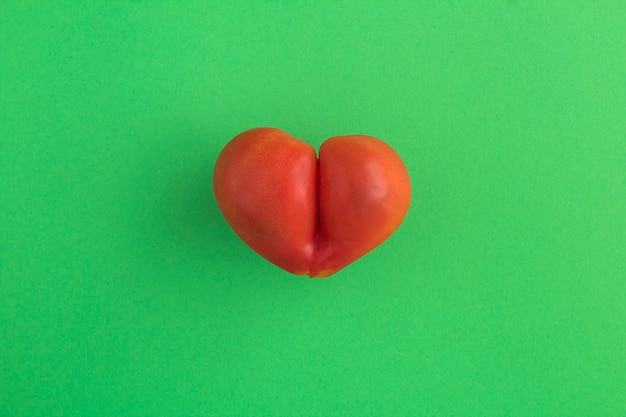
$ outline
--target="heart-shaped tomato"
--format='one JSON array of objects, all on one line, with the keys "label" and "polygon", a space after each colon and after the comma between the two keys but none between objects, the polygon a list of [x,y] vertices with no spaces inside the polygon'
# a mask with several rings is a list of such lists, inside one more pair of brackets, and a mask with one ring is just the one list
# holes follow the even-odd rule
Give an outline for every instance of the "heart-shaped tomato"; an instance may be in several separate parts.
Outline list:
[{"label": "heart-shaped tomato", "polygon": [[405,217],[411,201],[411,187],[409,175],[403,162],[394,150],[381,140],[369,136],[353,135],[332,137],[322,144],[318,159],[313,147],[281,130],[273,128],[255,128],[239,134],[228,143],[220,154],[215,164],[213,184],[216,201],[226,220],[241,239],[264,258],[291,273],[313,277],[327,277],[366,254],[386,240],[399,226]]}]

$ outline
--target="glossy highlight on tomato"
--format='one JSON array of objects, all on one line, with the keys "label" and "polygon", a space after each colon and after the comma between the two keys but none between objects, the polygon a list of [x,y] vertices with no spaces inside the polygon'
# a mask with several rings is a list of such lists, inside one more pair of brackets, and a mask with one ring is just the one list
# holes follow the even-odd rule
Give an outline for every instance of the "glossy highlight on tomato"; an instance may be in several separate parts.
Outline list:
[{"label": "glossy highlight on tomato", "polygon": [[336,136],[326,140],[320,147],[319,158],[311,145],[279,129],[262,127],[249,130],[238,135],[227,144],[218,157],[214,168],[213,187],[217,204],[226,220],[238,236],[256,252],[272,263],[293,274],[321,278],[330,276],[380,245],[400,226],[408,211],[411,200],[411,184],[406,166],[394,150],[384,142],[371,136],[359,135]]}]

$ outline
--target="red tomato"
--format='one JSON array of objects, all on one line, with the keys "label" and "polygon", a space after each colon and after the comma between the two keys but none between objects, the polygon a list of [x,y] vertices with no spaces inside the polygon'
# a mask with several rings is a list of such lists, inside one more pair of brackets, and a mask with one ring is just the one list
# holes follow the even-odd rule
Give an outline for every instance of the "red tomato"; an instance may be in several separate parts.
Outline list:
[{"label": "red tomato", "polygon": [[411,185],[406,166],[392,148],[381,140],[369,136],[357,135],[332,137],[321,145],[318,161],[313,147],[281,130],[273,128],[256,128],[239,134],[227,144],[216,161],[213,182],[216,201],[226,220],[241,239],[264,258],[291,273],[313,277],[327,277],[366,254],[386,240],[399,226],[405,217],[411,201]]}]

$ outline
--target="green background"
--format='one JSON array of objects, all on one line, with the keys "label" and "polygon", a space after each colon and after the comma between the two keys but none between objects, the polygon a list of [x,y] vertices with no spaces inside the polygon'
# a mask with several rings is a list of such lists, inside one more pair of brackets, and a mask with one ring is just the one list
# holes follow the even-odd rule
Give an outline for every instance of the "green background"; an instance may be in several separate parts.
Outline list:
[{"label": "green background", "polygon": [[[4,2],[0,14],[0,416],[34,416],[249,415],[287,416],[544,415],[617,416],[626,413],[626,4],[622,1],[394,1],[241,1],[200,2],[99,1],[89,2]],[[220,149],[237,133],[256,126],[277,126],[318,146],[327,137],[355,132],[376,136],[390,143],[405,160],[413,180],[414,197],[410,213],[397,233],[375,251],[326,281],[289,275],[256,255],[237,239],[218,212],[211,190],[212,168]]]}]

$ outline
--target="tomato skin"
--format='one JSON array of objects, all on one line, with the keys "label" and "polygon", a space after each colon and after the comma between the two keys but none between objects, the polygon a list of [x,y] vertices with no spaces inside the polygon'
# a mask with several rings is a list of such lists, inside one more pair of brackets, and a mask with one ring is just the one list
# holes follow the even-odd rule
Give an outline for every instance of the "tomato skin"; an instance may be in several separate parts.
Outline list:
[{"label": "tomato skin", "polygon": [[319,195],[320,217],[315,259],[310,272],[314,276],[325,276],[330,275],[369,252],[381,244],[400,226],[408,211],[411,200],[411,186],[409,174],[403,162],[397,154],[388,144],[371,136],[359,135],[350,135],[330,138],[323,143],[320,149],[319,168]]},{"label": "tomato skin", "polygon": [[291,273],[326,278],[361,257],[382,243],[399,227],[407,213],[411,199],[411,186],[408,171],[400,158],[390,146],[376,138],[362,135],[334,136],[321,145],[319,162],[312,146],[281,130],[273,128],[256,128],[239,134],[227,144],[216,161],[213,184],[216,201],[226,220],[241,239],[264,258]]},{"label": "tomato skin", "polygon": [[316,192],[317,160],[314,147],[280,130],[271,128],[256,128],[242,133],[230,141],[219,155],[214,168],[213,186],[216,201],[226,220],[241,239],[264,258],[290,272],[300,275],[307,275],[313,254],[317,219],[317,201]]}]

